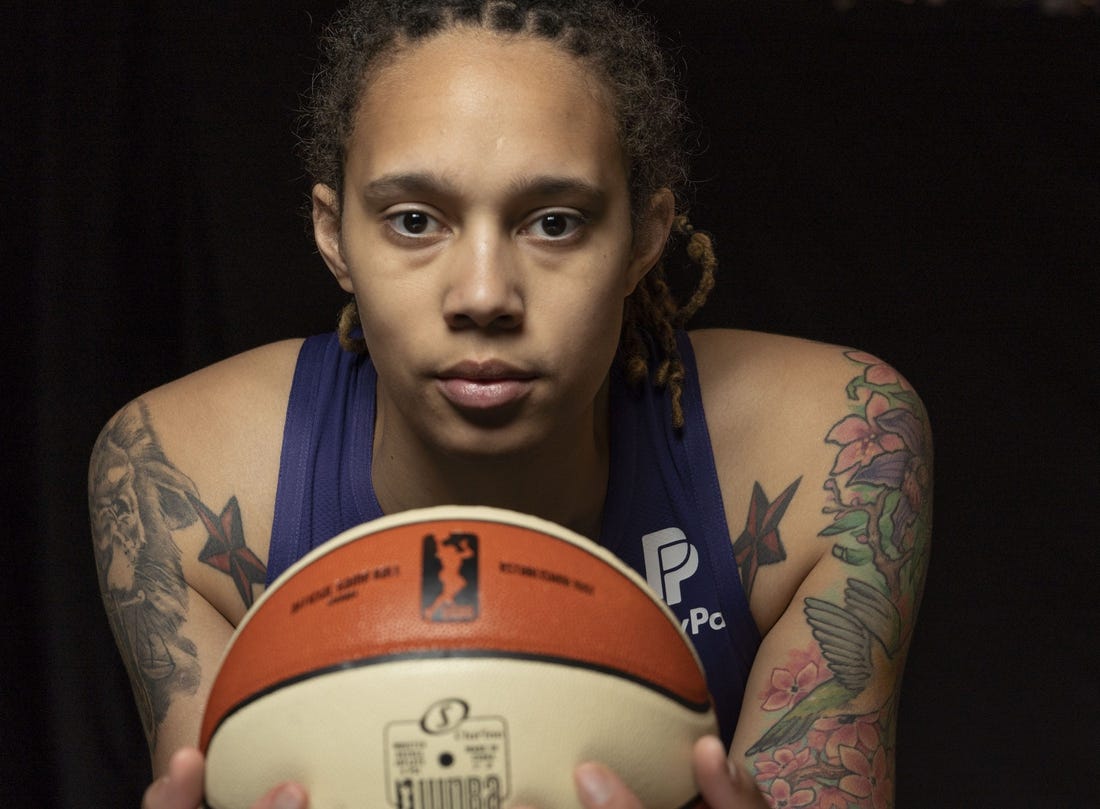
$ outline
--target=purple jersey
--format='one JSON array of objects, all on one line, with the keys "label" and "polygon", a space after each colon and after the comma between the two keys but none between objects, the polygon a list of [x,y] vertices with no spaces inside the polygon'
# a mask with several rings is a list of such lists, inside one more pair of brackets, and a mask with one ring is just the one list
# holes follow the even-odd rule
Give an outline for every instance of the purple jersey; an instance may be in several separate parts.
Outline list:
[{"label": "purple jersey", "polygon": [[[599,541],[642,575],[678,617],[702,659],[725,743],[729,743],[737,720],[748,674],[761,639],[750,613],[734,559],[699,389],[693,351],[686,333],[676,335],[686,372],[682,403],[686,425],[679,431],[672,429],[668,393],[649,384],[634,388],[625,382],[618,364],[612,368],[610,392],[610,473]],[[371,480],[376,374],[370,359],[343,351],[334,333],[308,338],[300,351],[288,404],[268,565],[269,583],[307,552],[350,527],[383,516]]]}]

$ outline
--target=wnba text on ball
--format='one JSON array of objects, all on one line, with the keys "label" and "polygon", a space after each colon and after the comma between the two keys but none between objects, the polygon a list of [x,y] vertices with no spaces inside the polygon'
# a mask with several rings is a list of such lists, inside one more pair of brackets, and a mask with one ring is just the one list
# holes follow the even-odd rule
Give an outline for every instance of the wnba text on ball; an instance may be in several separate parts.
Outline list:
[{"label": "wnba text on ball", "polygon": [[473,776],[441,778],[404,779],[396,782],[397,809],[499,809],[501,802],[501,780],[493,774],[483,777]]}]

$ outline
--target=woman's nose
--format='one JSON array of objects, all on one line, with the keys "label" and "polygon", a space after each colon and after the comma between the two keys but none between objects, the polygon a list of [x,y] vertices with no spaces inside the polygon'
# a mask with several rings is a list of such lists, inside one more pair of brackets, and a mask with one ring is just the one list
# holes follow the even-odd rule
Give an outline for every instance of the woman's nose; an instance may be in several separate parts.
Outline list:
[{"label": "woman's nose", "polygon": [[443,305],[445,320],[451,328],[514,329],[522,323],[524,315],[524,301],[516,258],[512,254],[512,243],[505,235],[492,232],[487,228],[468,231],[463,245],[452,253]]}]

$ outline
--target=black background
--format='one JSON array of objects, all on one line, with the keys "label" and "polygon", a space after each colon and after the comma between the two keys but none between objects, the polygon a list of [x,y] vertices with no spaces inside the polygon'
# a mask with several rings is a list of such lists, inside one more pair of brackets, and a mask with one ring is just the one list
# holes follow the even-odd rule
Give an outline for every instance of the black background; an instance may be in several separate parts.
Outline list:
[{"label": "black background", "polygon": [[[888,358],[914,383],[930,409],[937,440],[937,514],[933,561],[903,696],[898,787],[899,806],[1066,806],[1095,800],[1093,755],[1098,711],[1095,659],[1099,430],[1095,339],[1100,201],[1100,26],[1095,15],[1056,19],[1028,10],[867,2],[844,14],[818,2],[652,2],[647,3],[685,62],[688,99],[701,130],[694,221],[715,234],[723,263],[720,285],[696,324],[759,328],[856,346]],[[0,220],[5,272],[0,327],[4,340],[2,483],[5,531],[0,712],[0,788],[5,806],[136,807],[149,770],[139,725],[97,596],[86,511],[85,466],[95,434],[116,408],[151,387],[259,343],[328,330],[342,298],[315,254],[299,214],[308,189],[294,158],[293,120],[309,78],[316,34],[331,4],[304,1],[225,4],[17,4],[3,24],[5,214]]]}]

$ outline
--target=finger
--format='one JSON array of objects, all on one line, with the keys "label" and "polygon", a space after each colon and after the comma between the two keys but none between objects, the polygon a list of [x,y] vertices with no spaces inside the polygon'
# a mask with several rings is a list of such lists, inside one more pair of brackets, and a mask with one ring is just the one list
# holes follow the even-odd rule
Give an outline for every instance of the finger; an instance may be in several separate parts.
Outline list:
[{"label": "finger", "polygon": [[143,795],[142,809],[196,809],[202,801],[203,777],[203,758],[199,750],[184,748],[175,752],[170,759],[167,773],[149,786]]},{"label": "finger", "polygon": [[696,779],[702,795],[709,809],[751,809],[768,806],[753,781],[746,772],[729,761],[722,743],[717,737],[707,736],[698,740],[694,746],[693,757]]},{"label": "finger", "polygon": [[585,809],[643,809],[641,802],[611,770],[602,765],[594,763],[585,763],[578,766],[574,773],[574,777],[578,795]]}]

